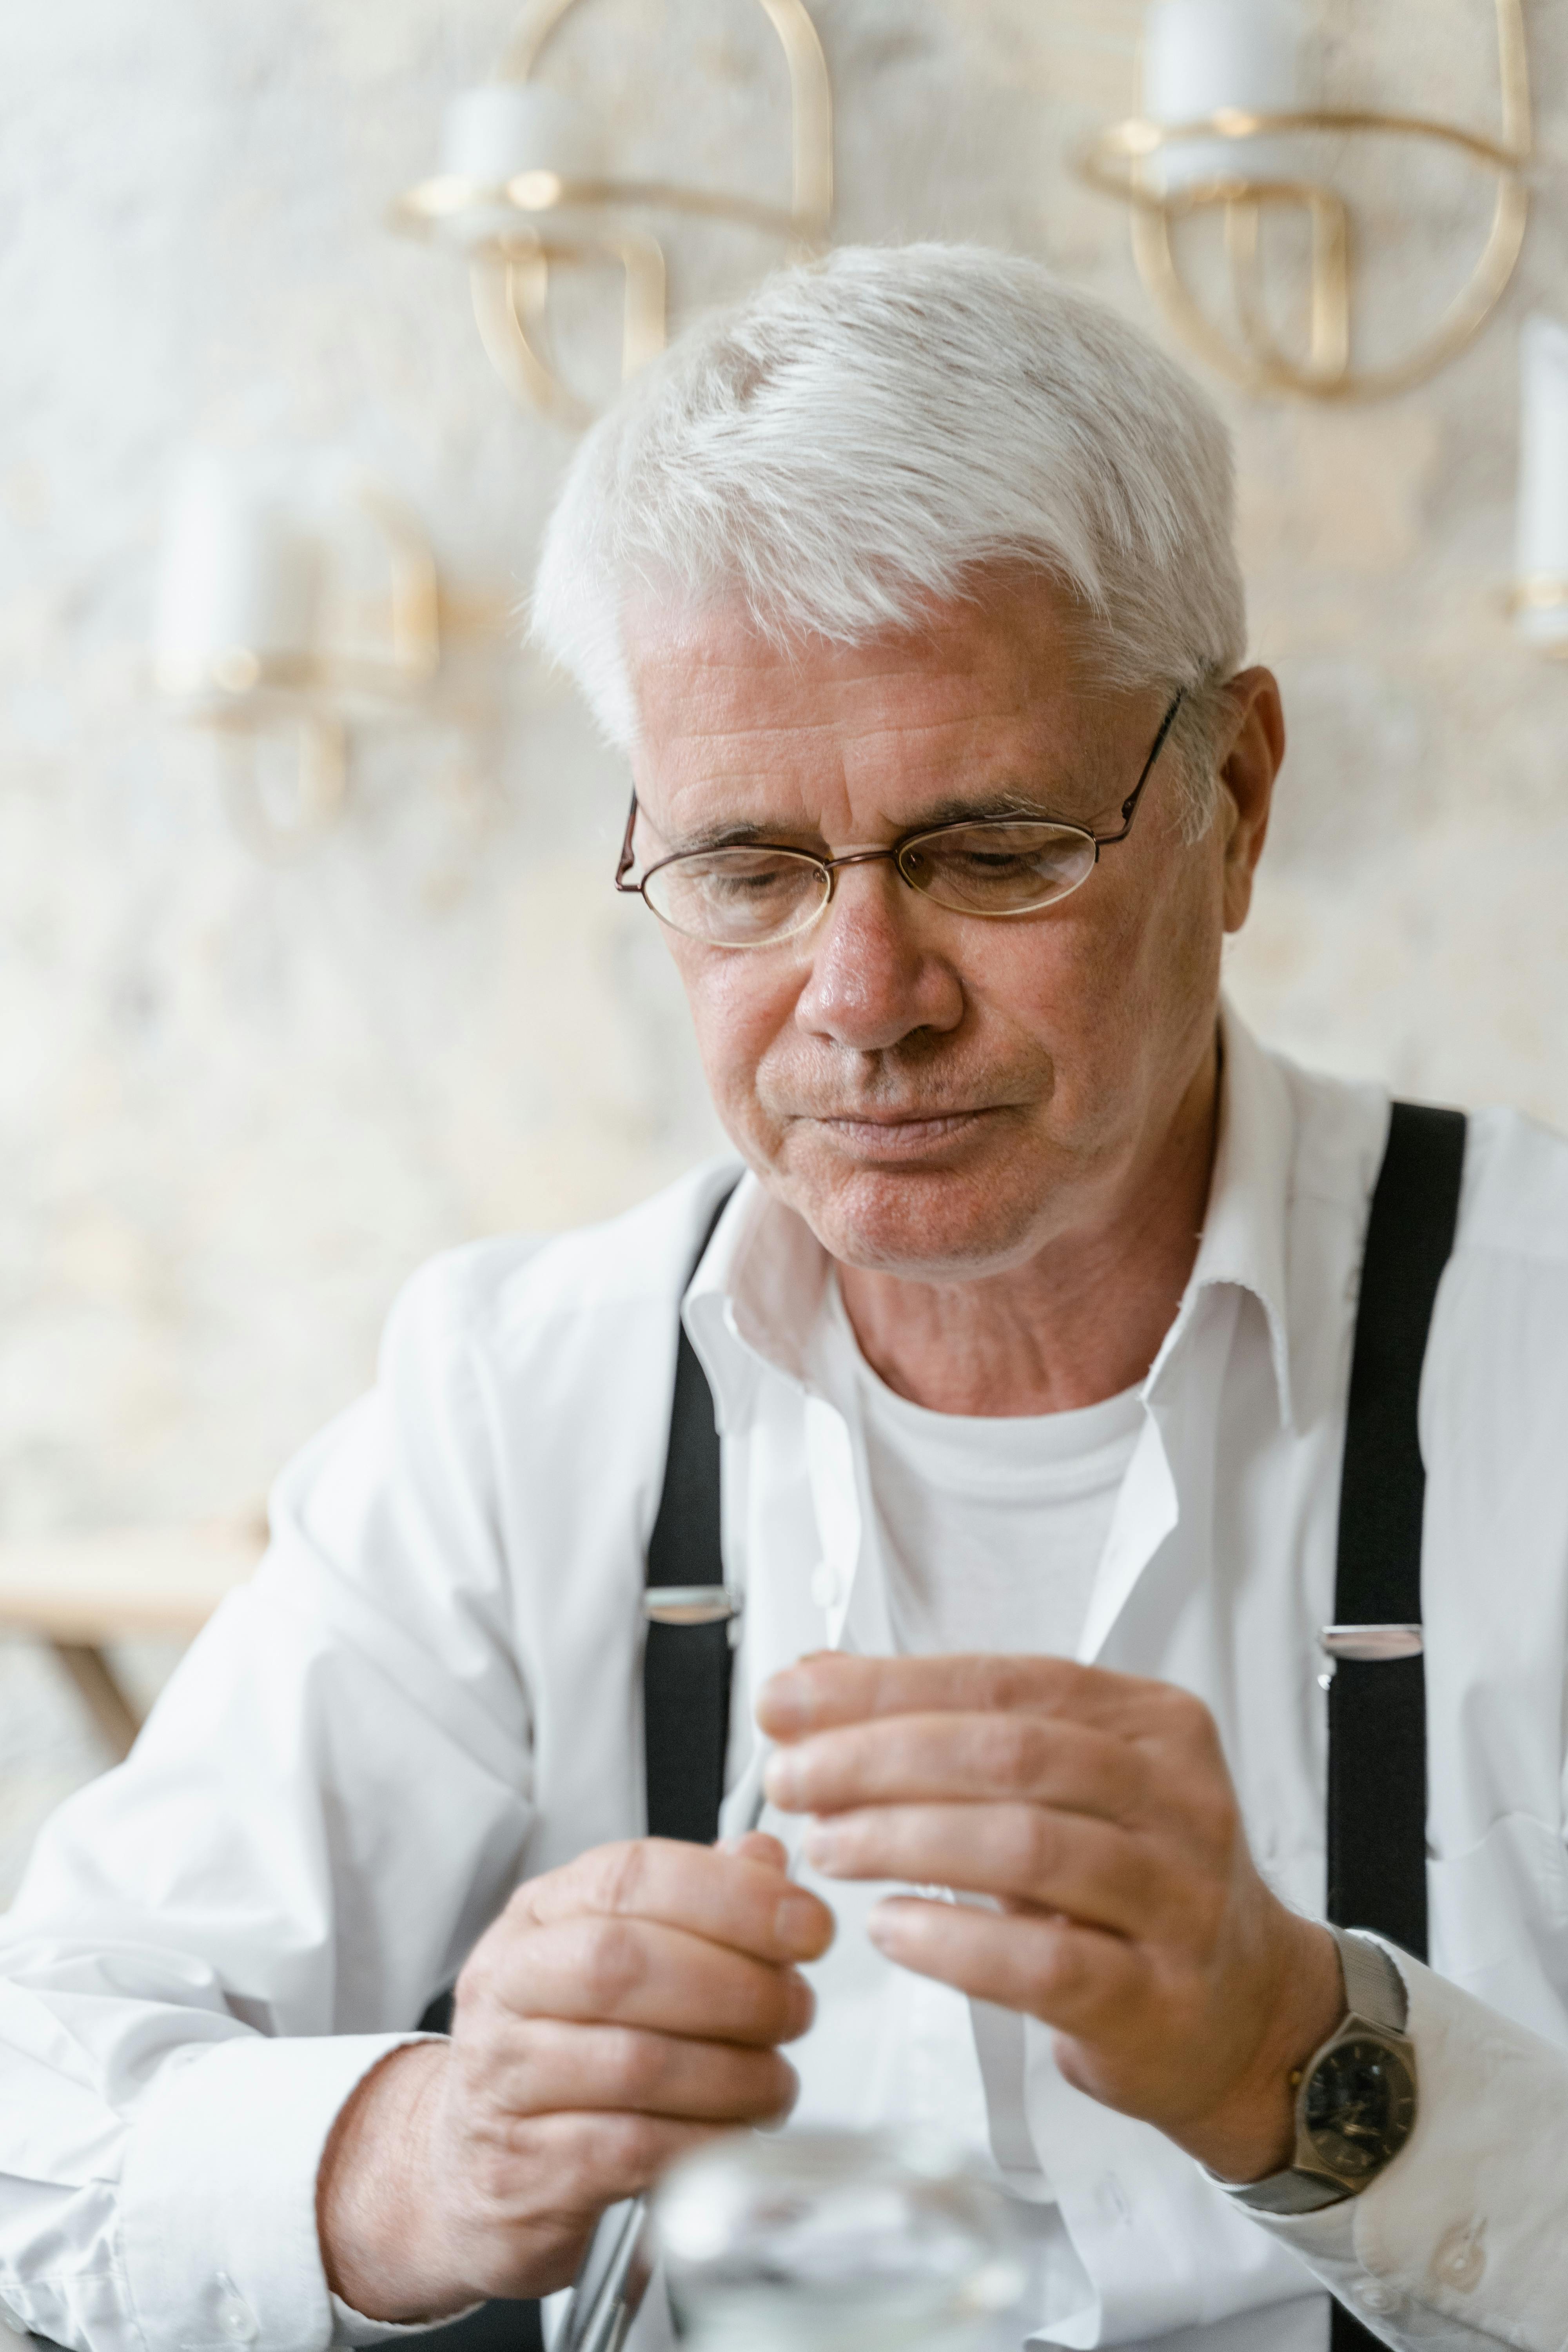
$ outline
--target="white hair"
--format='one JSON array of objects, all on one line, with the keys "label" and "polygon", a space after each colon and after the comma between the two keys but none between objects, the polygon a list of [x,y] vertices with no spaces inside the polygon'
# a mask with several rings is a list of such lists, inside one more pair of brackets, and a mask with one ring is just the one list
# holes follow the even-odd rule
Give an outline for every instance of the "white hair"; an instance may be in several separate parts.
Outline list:
[{"label": "white hair", "polygon": [[627,606],[645,598],[691,609],[738,603],[758,632],[781,644],[816,635],[842,645],[918,625],[924,608],[970,593],[982,567],[1020,563],[1049,572],[1089,614],[1108,683],[1185,688],[1184,765],[1199,822],[1206,815],[1213,778],[1194,773],[1209,741],[1211,689],[1241,665],[1245,642],[1244,593],[1232,543],[1233,467],[1226,428],[1196,386],[1126,320],[1033,262],[976,247],[849,247],[769,278],[744,303],[699,323],[638,376],[576,451],[545,536],[532,601],[532,639],[575,678],[610,740],[629,746],[638,723],[623,638]]}]

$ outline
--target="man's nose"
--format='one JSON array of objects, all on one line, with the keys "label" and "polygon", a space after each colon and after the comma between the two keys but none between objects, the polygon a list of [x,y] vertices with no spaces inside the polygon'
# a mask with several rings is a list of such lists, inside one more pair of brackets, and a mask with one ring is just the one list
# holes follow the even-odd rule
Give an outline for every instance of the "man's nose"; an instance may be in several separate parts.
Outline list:
[{"label": "man's nose", "polygon": [[928,933],[927,909],[888,861],[840,869],[833,899],[807,940],[812,960],[809,976],[797,1002],[796,1021],[805,1031],[862,1053],[889,1049],[921,1029],[948,1031],[963,1018],[963,995],[959,975],[946,957],[935,952]]}]

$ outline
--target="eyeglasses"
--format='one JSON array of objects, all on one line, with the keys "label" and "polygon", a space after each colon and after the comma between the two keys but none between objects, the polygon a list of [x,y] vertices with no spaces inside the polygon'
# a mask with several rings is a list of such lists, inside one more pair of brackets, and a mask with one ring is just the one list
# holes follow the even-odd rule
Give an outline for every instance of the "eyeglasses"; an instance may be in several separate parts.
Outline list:
[{"label": "eyeglasses", "polygon": [[1121,807],[1120,829],[1104,835],[1057,819],[1005,814],[954,822],[908,835],[885,847],[831,856],[762,842],[679,853],[653,865],[638,882],[628,882],[638,804],[634,792],[614,887],[626,895],[639,895],[666,926],[708,945],[735,949],[767,948],[798,937],[816,920],[833,898],[838,870],[886,859],[908,886],[948,910],[984,919],[1029,915],[1060,900],[1078,888],[1094,869],[1101,849],[1126,840],[1145,787],[1184,698],[1179,689],[1165,714],[1137,782]]}]

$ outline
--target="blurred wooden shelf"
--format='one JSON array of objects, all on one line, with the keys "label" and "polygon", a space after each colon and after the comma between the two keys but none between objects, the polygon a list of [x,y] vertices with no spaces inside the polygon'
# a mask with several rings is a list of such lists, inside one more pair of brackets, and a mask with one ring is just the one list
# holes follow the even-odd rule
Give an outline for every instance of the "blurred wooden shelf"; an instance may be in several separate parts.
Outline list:
[{"label": "blurred wooden shelf", "polygon": [[191,1641],[226,1593],[252,1571],[266,1545],[265,1525],[258,1514],[250,1517],[169,1527],[137,1527],[0,1543],[0,1628],[28,1633],[47,1642],[69,1674],[104,1738],[119,1759],[128,1752],[140,1720],[103,1653],[105,1644],[123,1639],[152,1636]]},{"label": "blurred wooden shelf", "polygon": [[265,1546],[265,1531],[260,1522],[221,1521],[164,1528],[141,1527],[0,1543],[0,1623],[68,1641],[96,1643],[148,1635],[192,1639],[227,1591],[251,1572]]}]

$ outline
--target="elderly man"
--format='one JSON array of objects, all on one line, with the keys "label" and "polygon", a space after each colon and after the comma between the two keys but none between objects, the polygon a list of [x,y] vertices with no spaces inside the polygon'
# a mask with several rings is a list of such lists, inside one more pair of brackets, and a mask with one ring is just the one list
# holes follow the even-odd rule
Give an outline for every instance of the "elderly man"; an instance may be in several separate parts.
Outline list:
[{"label": "elderly man", "polygon": [[[583,445],[543,552],[535,625],[629,753],[636,791],[617,880],[658,917],[686,986],[710,1086],[739,1154],[604,1229],[463,1250],[417,1278],[393,1319],[379,1382],[279,1482],[271,1555],[179,1671],[127,1767],[71,1801],[45,1834],[8,1930],[0,2011],[0,2298],[27,2327],[86,2348],[352,2344],[569,2282],[598,2214],[712,2129],[768,2119],[942,2124],[982,2153],[1016,2200],[1033,2270],[1013,2340],[1230,2347],[1560,2346],[1568,2328],[1568,1869],[1563,1838],[1568,1507],[1568,1150],[1513,1118],[1415,1113],[1267,1057],[1219,1001],[1222,940],[1245,919],[1284,739],[1275,680],[1246,667],[1224,432],[1190,384],[1118,319],[1017,259],[926,247],[837,254],[686,340]],[[450,2038],[411,2030],[456,1977]],[[668,2317],[650,2297],[636,2341],[659,2343]]]}]

